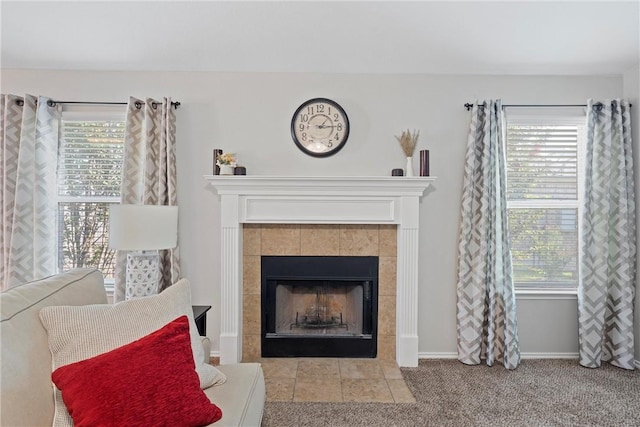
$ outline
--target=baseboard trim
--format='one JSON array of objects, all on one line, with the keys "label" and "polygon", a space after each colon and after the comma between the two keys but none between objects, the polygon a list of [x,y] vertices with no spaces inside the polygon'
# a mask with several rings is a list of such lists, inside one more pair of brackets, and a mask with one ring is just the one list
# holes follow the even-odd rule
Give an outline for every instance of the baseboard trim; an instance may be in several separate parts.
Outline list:
[{"label": "baseboard trim", "polygon": [[[580,355],[577,353],[563,353],[537,352],[526,352],[521,354],[521,359],[577,359]],[[457,359],[457,353],[455,352],[418,352],[418,359]],[[639,363],[636,361],[636,365]]]},{"label": "baseboard trim", "polygon": [[521,354],[521,359],[579,359],[579,353],[558,353],[536,352],[526,352]]},{"label": "baseboard trim", "polygon": [[418,354],[418,358],[421,359],[457,359],[457,352],[419,352]]}]

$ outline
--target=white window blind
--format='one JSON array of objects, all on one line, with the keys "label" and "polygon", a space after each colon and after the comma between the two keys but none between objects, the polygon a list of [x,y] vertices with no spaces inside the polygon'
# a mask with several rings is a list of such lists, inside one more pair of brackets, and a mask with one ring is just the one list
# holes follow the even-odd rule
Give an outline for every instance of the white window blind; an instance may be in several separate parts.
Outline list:
[{"label": "white window blind", "polygon": [[119,202],[124,150],[124,120],[75,120],[65,119],[63,114],[61,140],[59,145],[58,184],[58,263],[61,270],[84,267],[99,268],[107,279],[112,278],[114,273],[114,252],[108,248],[108,204]]},{"label": "white window blind", "polygon": [[528,119],[509,119],[507,126],[506,156],[507,160],[507,192],[509,223],[515,286],[521,288],[573,288],[577,286],[578,270],[579,205],[581,174],[581,147],[584,130],[583,117],[562,120],[542,116]]},{"label": "white window blind", "polygon": [[107,121],[63,121],[62,125],[63,131],[59,159],[59,196],[98,197],[119,197],[122,172],[122,166],[124,151],[124,123]]}]

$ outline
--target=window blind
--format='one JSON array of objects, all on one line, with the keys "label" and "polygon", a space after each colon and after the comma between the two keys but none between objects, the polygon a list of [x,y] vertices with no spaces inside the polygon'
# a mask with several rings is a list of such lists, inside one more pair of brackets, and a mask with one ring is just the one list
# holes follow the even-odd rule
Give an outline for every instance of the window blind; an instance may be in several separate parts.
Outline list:
[{"label": "window blind", "polygon": [[58,171],[59,177],[59,183],[58,188],[60,196],[101,197],[119,197],[124,153],[124,123],[115,121],[62,121],[62,137],[60,146]]},{"label": "window blind", "polygon": [[100,269],[108,282],[114,275],[115,252],[108,247],[109,204],[119,202],[124,152],[124,120],[67,120],[63,118],[58,158],[58,265],[62,271],[74,268],[88,267]]},{"label": "window blind", "polygon": [[554,199],[558,200],[577,199],[578,184],[578,130],[576,126],[543,126],[510,125],[508,129],[507,142],[507,159],[509,183],[507,197],[511,200],[540,199]]}]

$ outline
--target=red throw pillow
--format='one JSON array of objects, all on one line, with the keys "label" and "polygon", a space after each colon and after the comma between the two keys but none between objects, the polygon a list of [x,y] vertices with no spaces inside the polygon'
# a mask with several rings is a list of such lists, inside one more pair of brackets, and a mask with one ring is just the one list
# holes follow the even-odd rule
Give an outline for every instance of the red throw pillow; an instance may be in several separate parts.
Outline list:
[{"label": "red throw pillow", "polygon": [[52,374],[53,382],[61,391],[64,402],[76,426],[198,426],[210,424],[220,419],[222,415],[221,410],[207,398],[206,394],[201,390],[199,378],[196,372],[190,341],[188,318],[181,316],[158,330],[138,340],[103,354],[58,368]]}]

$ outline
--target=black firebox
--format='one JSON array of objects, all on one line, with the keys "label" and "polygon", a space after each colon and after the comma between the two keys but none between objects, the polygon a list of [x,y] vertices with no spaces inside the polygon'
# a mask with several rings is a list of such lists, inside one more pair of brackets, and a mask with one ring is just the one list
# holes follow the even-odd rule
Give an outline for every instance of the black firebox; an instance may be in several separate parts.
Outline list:
[{"label": "black firebox", "polygon": [[356,256],[261,256],[262,357],[337,357],[370,358],[377,356],[378,281],[378,257]]}]

